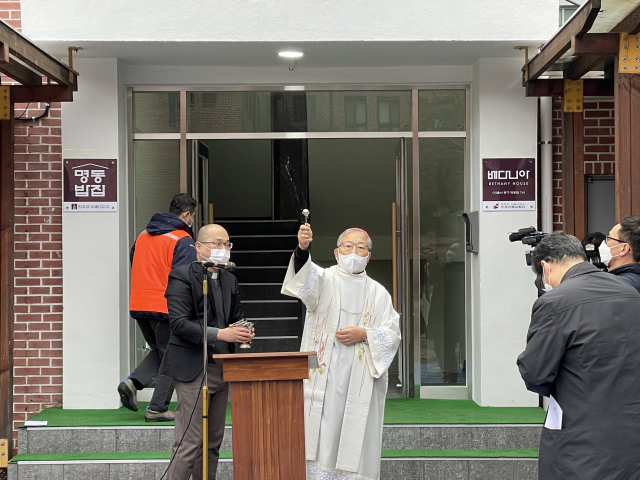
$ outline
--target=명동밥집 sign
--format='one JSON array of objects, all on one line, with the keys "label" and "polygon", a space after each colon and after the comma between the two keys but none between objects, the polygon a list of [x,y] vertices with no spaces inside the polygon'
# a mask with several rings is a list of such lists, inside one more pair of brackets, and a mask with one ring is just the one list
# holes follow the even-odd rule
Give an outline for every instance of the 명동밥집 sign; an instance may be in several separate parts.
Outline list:
[{"label": "\uba85\ub3d9\ubc25\uc9d1 sign", "polygon": [[484,158],[483,163],[483,211],[536,211],[536,206],[535,158]]},{"label": "\uba85\ub3d9\ubc25\uc9d1 sign", "polygon": [[63,212],[117,212],[117,161],[113,159],[74,159],[63,160]]}]

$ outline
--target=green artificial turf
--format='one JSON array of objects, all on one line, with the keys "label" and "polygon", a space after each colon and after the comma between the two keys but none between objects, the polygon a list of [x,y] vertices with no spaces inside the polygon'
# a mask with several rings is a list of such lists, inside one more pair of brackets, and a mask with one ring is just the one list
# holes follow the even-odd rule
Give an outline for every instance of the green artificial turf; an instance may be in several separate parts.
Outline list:
[{"label": "green artificial turf", "polygon": [[[382,458],[511,458],[538,458],[538,449],[419,449],[414,450],[382,450]],[[12,462],[27,461],[82,461],[113,460],[170,460],[170,452],[125,452],[123,453],[73,453],[27,454],[19,454],[12,458]],[[232,459],[232,452],[225,451],[220,451],[220,459]]]},{"label": "green artificial turf", "polygon": [[[172,452],[106,452],[104,453],[58,453],[36,454],[19,454],[13,457],[11,461],[15,462],[24,461],[85,461],[108,460],[169,460]],[[227,451],[220,451],[220,458],[225,459],[233,458],[231,452]]]},{"label": "green artificial turf", "polygon": [[541,408],[535,407],[481,407],[471,400],[403,399],[387,399],[384,418],[384,424],[543,424],[546,413]]},{"label": "green artificial turf", "polygon": [[[386,400],[384,424],[542,424],[546,413],[539,407],[481,407],[471,400],[395,399]],[[31,420],[48,420],[48,427],[87,426],[141,426],[172,425],[174,422],[147,423],[144,419],[145,402],[139,402],[139,412],[131,412],[123,407],[112,410],[68,410],[60,408],[48,408],[35,415]],[[226,425],[231,425],[231,413],[229,404],[226,419]],[[200,412],[194,412],[194,418],[200,418]],[[175,410],[175,403],[171,403],[170,408]]]},{"label": "green artificial turf", "polygon": [[[138,402],[139,412],[133,412],[123,407],[116,409],[105,410],[95,409],[82,409],[72,410],[60,408],[47,408],[30,418],[29,420],[48,421],[47,427],[88,426],[146,426],[153,427],[161,425],[172,426],[175,422],[166,422],[150,423],[145,421],[144,416],[145,409],[149,404],[146,402]],[[226,418],[226,425],[231,425],[231,407],[229,403]],[[201,418],[201,411],[196,411],[193,418]],[[175,411],[176,403],[172,402],[168,408]]]}]

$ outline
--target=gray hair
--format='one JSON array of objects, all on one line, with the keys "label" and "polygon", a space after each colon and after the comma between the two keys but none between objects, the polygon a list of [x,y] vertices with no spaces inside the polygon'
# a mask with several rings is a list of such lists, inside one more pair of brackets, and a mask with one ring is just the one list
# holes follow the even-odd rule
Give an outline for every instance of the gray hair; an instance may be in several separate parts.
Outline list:
[{"label": "gray hair", "polygon": [[588,261],[581,243],[575,236],[559,232],[555,232],[544,238],[535,248],[532,253],[532,269],[537,275],[541,275],[543,270],[541,265],[541,261],[561,265],[569,261]]},{"label": "gray hair", "polygon": [[372,251],[372,241],[370,237],[366,232],[361,229],[351,228],[349,228],[343,232],[338,238],[337,243],[338,248],[342,242],[343,237],[347,234],[350,233],[357,233],[364,234],[367,238],[369,251]]}]

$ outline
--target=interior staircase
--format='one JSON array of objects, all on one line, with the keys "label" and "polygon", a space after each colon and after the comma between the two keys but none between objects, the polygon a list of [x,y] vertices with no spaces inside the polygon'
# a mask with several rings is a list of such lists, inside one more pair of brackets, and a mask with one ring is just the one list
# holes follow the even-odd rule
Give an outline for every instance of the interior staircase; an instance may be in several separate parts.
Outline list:
[{"label": "interior staircase", "polygon": [[304,307],[299,300],[280,294],[282,285],[291,256],[297,244],[297,233],[300,223],[296,220],[231,220],[218,222],[228,231],[233,247],[230,260],[237,264],[237,269],[233,272],[239,283],[241,300],[247,320],[253,322],[256,334],[250,349],[241,351],[253,353],[268,352],[297,351],[300,347],[303,323]]}]

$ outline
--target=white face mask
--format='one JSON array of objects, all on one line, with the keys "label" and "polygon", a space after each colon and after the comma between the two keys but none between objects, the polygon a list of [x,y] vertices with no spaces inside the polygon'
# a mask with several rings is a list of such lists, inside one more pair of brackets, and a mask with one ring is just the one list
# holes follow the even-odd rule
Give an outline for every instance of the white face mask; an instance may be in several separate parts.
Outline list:
[{"label": "white face mask", "polygon": [[221,263],[225,263],[229,262],[230,258],[230,251],[226,249],[211,249],[209,258],[207,260],[214,262]]},{"label": "white face mask", "polygon": [[[607,245],[605,240],[600,244],[599,249],[599,253],[601,261],[604,265],[608,267],[610,262],[612,258],[621,256],[619,255],[611,255],[611,248]],[[625,243],[619,243],[617,246],[627,244]]]},{"label": "white face mask", "polygon": [[542,278],[543,286],[543,290],[545,293],[550,292],[553,288],[553,287],[550,283],[550,267],[549,270],[549,275],[547,275],[547,277],[549,282],[548,284],[545,280],[545,273],[544,264],[543,267],[543,271]]},{"label": "white face mask", "polygon": [[339,266],[348,272],[354,274],[360,273],[364,271],[367,265],[368,255],[364,257],[361,256],[356,253],[345,255],[338,253],[339,256],[338,261]]}]

